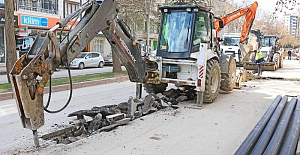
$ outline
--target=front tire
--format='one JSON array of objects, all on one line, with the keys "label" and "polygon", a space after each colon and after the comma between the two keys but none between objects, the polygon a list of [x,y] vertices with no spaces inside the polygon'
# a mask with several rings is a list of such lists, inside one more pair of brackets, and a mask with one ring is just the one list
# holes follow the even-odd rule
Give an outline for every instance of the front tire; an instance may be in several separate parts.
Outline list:
[{"label": "front tire", "polygon": [[214,102],[217,98],[219,94],[220,88],[221,77],[220,70],[220,66],[217,60],[214,60],[212,59],[207,62],[206,72],[205,89],[203,97],[204,95],[204,102],[209,103],[210,103]]},{"label": "front tire", "polygon": [[81,62],[78,67],[80,69],[84,69],[85,66],[84,63]]},{"label": "front tire", "polygon": [[103,68],[104,64],[102,61],[100,62],[99,62],[98,66],[99,68]]},{"label": "front tire", "polygon": [[232,91],[234,89],[236,76],[236,65],[235,60],[231,57],[230,56],[229,63],[229,69],[228,73],[221,73],[221,87],[220,89],[227,92],[230,91]]}]

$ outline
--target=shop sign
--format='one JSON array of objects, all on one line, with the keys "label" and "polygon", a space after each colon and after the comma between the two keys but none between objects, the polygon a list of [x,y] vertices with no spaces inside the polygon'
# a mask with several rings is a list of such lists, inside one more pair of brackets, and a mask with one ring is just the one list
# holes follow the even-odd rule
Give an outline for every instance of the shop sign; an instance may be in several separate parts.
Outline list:
[{"label": "shop sign", "polygon": [[21,19],[20,17],[21,23],[22,25],[35,26],[48,27],[48,18],[45,18],[33,16],[29,16],[21,15]]},{"label": "shop sign", "polygon": [[[0,14],[0,24],[5,24],[5,14]],[[18,16],[14,16],[14,25],[18,25]]]}]

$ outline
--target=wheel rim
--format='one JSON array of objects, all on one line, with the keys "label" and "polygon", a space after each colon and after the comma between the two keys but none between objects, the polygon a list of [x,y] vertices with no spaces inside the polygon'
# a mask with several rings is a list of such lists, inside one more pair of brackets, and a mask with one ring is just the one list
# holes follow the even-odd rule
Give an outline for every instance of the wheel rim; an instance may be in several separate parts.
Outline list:
[{"label": "wheel rim", "polygon": [[99,64],[100,69],[101,68],[103,67],[103,63],[101,61]]},{"label": "wheel rim", "polygon": [[80,63],[79,66],[80,69],[83,69],[84,68],[84,64],[82,63]]},{"label": "wheel rim", "polygon": [[217,69],[215,67],[212,72],[211,81],[211,91],[212,93],[216,93],[217,89],[218,91],[219,81],[219,73]]}]

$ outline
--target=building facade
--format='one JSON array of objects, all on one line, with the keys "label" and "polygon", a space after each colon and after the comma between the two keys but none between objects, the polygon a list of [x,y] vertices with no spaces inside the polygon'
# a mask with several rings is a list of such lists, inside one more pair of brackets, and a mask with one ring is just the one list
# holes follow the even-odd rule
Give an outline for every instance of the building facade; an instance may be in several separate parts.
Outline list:
[{"label": "building facade", "polygon": [[[89,0],[14,0],[15,13],[15,26],[16,44],[18,56],[28,51],[30,47],[34,41],[35,36],[40,32],[46,31],[53,27],[60,20],[76,10],[83,4]],[[101,32],[90,42],[90,43],[85,49],[84,51],[88,51],[99,52],[105,57],[106,56],[111,55],[112,51],[109,43]],[[4,0],[0,0],[0,64],[5,64],[7,54],[5,48],[5,26],[4,28],[5,20],[5,13],[4,9],[5,7]],[[155,50],[157,45],[158,31],[158,27],[154,24],[150,24],[149,43],[150,47]],[[138,25],[139,29],[134,28],[132,29],[136,39],[143,40],[145,44],[147,37],[146,28],[146,24],[144,25]],[[154,17],[150,17],[150,23],[154,22],[151,18],[156,18]],[[56,34],[60,36],[60,31],[57,31]],[[63,32],[62,36],[68,33]],[[141,19],[145,21],[147,19]]]},{"label": "building facade", "polygon": [[300,30],[299,32],[300,26],[299,18],[300,17],[289,14],[285,14],[284,17],[284,24],[288,33],[293,37],[298,38],[300,38],[300,33],[299,35]]},{"label": "building facade", "polygon": [[[14,0],[15,10],[15,29],[17,53],[18,56],[28,51],[28,50],[34,41],[35,36],[40,32],[46,31],[50,29],[55,26],[57,22],[80,7],[86,0],[72,0],[74,1],[66,0]],[[91,42],[85,49],[85,51],[91,51],[100,52],[103,56],[110,55],[111,51],[110,45],[102,33],[99,33]],[[5,7],[4,0],[0,0],[0,64],[5,64],[7,54],[5,48],[5,11],[4,12]],[[59,35],[61,31],[56,31],[57,35]],[[65,32],[61,35],[64,36]]]}]

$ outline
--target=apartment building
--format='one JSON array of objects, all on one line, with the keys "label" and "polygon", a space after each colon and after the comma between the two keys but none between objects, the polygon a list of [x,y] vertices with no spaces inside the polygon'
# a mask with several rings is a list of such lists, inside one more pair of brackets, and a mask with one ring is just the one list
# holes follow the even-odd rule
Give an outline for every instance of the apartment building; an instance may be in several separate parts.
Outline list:
[{"label": "apartment building", "polygon": [[300,38],[299,30],[300,26],[299,18],[300,17],[289,14],[285,14],[284,17],[284,24],[288,33],[291,34],[292,37]]}]

